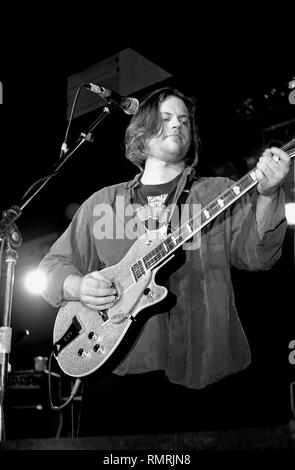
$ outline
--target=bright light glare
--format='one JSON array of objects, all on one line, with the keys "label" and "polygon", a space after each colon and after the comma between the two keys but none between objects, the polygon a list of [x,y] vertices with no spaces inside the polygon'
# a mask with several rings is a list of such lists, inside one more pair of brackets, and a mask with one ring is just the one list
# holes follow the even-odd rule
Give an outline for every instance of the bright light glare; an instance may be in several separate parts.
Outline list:
[{"label": "bright light glare", "polygon": [[292,203],[290,202],[285,204],[286,218],[289,225],[295,225],[295,203]]},{"label": "bright light glare", "polygon": [[33,294],[40,295],[44,290],[46,286],[47,282],[46,275],[41,271],[36,269],[36,270],[29,272],[26,276],[24,282],[25,282],[25,286],[28,291]]}]

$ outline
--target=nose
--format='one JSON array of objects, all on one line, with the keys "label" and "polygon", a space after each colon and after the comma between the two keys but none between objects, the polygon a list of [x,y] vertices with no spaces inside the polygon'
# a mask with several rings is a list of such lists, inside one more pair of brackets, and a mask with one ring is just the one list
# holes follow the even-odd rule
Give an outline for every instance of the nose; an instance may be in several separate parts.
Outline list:
[{"label": "nose", "polygon": [[179,128],[181,126],[181,122],[179,118],[178,119],[177,115],[175,115],[171,118],[170,122],[171,128]]}]

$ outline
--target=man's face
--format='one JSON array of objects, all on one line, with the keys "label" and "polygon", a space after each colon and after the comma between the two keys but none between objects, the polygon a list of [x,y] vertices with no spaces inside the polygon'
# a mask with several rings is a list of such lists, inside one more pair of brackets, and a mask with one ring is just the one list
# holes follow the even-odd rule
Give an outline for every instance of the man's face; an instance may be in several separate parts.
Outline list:
[{"label": "man's face", "polygon": [[163,132],[147,140],[146,147],[149,153],[148,158],[153,158],[172,163],[177,163],[184,160],[190,146],[191,140],[191,132],[189,114],[186,105],[180,98],[174,96],[173,95],[160,104],[160,112],[163,123]]}]

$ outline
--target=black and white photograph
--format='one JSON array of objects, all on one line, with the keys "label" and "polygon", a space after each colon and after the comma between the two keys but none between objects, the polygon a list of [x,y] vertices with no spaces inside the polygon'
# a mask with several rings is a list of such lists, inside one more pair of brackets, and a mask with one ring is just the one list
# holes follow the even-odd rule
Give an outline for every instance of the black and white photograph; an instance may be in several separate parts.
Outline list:
[{"label": "black and white photograph", "polygon": [[295,451],[295,372],[294,265],[295,190],[294,179],[295,135],[295,100],[294,5],[290,2],[194,2],[180,4],[74,5],[65,8],[22,6],[2,15],[0,78],[0,147],[1,159],[0,210],[0,451],[5,463],[38,458],[39,464],[57,452],[61,459],[68,455],[81,463],[90,456],[96,466],[122,465],[126,467],[192,465],[234,455],[237,463],[248,456],[271,456],[276,460]]}]

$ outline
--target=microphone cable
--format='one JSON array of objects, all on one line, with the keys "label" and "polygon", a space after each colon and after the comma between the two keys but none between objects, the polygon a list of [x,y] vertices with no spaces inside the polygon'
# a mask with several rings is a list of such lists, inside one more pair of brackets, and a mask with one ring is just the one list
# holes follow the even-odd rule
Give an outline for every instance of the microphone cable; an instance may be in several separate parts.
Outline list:
[{"label": "microphone cable", "polygon": [[[75,109],[78,96],[83,86],[83,84],[81,84],[78,88],[75,95],[73,102],[69,120],[66,130],[64,140],[60,150],[59,160],[66,152],[67,150],[67,143],[69,132],[73,117],[74,111]],[[50,178],[57,175],[58,174],[58,170],[57,170],[39,179],[32,184],[26,191],[23,195],[21,199],[21,200],[25,199],[28,195],[36,186],[37,185]]]}]

